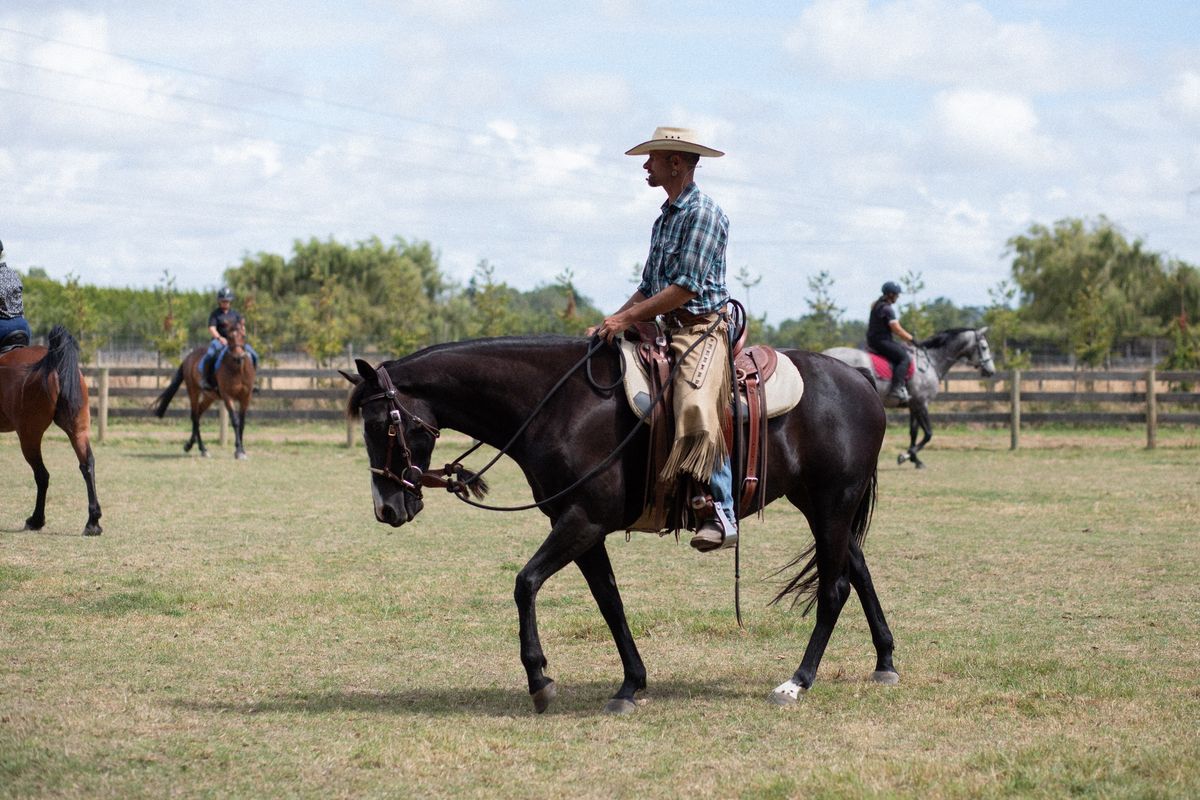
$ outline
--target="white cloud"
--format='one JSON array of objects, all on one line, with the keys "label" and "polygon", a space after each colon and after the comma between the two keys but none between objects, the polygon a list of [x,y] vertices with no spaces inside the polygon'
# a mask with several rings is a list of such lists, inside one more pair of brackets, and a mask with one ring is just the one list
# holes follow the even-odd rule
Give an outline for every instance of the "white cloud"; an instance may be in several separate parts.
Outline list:
[{"label": "white cloud", "polygon": [[540,93],[543,101],[549,105],[550,110],[565,114],[609,117],[626,112],[632,99],[628,83],[621,76],[599,73],[555,74],[544,82]]},{"label": "white cloud", "polygon": [[1120,85],[1131,79],[1124,57],[1107,44],[1079,42],[1051,34],[1038,23],[1002,23],[980,4],[958,0],[899,0],[873,4],[866,0],[817,0],[802,12],[799,22],[786,38],[785,47],[804,62],[812,62],[843,80],[882,80],[913,79],[936,85],[974,85],[1033,91],[1059,91],[1071,88]]},{"label": "white cloud", "polygon": [[1040,132],[1038,117],[1029,101],[1016,95],[980,90],[953,90],[939,93],[933,100],[933,125],[937,135],[957,154],[977,161],[990,162],[1001,161],[1027,167],[1056,164],[1067,155],[1051,138]]},{"label": "white cloud", "polygon": [[1171,87],[1166,93],[1163,101],[1164,109],[1169,116],[1176,117],[1192,123],[1200,123],[1200,71],[1187,70],[1176,75]]}]

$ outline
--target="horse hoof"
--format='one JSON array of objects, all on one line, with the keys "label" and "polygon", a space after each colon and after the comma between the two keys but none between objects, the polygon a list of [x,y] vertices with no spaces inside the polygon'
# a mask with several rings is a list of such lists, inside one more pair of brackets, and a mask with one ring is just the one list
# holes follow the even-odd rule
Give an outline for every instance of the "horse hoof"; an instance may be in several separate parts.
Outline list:
[{"label": "horse hoof", "polygon": [[89,525],[84,529],[83,534],[85,536],[98,536],[102,534],[102,530],[101,526],[97,525]]},{"label": "horse hoof", "polygon": [[908,459],[908,453],[902,453],[897,456],[897,465],[903,465]]},{"label": "horse hoof", "polygon": [[545,712],[557,695],[557,690],[556,685],[552,680],[536,692],[531,695],[536,713],[540,714]]},{"label": "horse hoof", "polygon": [[871,681],[883,685],[894,685],[898,684],[900,679],[898,673],[894,671],[874,671],[871,675]]},{"label": "horse hoof", "polygon": [[630,700],[622,698],[612,698],[606,704],[603,709],[604,713],[614,715],[623,715],[633,713],[637,708],[637,704]]},{"label": "horse hoof", "polygon": [[31,520],[26,520],[25,526],[24,530],[31,531],[40,531],[44,526],[44,522],[40,523],[36,523]]},{"label": "horse hoof", "polygon": [[248,457],[245,452],[235,453],[235,460],[246,460]]},{"label": "horse hoof", "polygon": [[926,465],[922,462],[914,462],[916,470],[917,469],[925,469]]},{"label": "horse hoof", "polygon": [[203,458],[208,458],[209,456],[208,452],[205,450],[201,450],[199,455]]},{"label": "horse hoof", "polygon": [[769,701],[774,705],[782,707],[790,706],[797,703],[800,696],[806,692],[806,688],[798,684],[790,679],[776,688],[769,697]]}]

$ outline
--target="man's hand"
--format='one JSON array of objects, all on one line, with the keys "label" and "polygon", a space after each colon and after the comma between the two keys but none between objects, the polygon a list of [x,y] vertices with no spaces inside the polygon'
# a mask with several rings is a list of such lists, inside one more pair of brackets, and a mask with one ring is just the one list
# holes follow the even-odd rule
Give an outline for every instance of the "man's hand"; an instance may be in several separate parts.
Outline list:
[{"label": "man's hand", "polygon": [[587,336],[598,335],[608,343],[612,343],[625,330],[632,324],[626,319],[623,313],[619,312],[604,319],[599,325],[587,328]]}]

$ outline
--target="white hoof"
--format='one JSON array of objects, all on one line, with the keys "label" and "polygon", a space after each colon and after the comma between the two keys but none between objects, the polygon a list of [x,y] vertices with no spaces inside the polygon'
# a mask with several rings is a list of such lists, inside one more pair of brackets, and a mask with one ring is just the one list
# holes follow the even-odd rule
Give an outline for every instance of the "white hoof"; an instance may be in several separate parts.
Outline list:
[{"label": "white hoof", "polygon": [[899,674],[893,671],[874,671],[871,676],[871,681],[884,685],[895,685],[899,683]]},{"label": "white hoof", "polygon": [[793,705],[798,702],[799,697],[806,691],[803,687],[791,680],[789,680],[774,689],[769,699],[774,705],[781,706],[788,706]]}]

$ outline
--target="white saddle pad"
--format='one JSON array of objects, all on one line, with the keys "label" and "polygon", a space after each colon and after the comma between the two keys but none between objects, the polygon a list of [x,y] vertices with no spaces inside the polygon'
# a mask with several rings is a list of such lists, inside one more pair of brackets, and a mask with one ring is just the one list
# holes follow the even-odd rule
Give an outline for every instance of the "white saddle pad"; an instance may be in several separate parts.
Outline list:
[{"label": "white saddle pad", "polygon": [[[775,372],[764,384],[768,417],[773,418],[787,413],[798,404],[803,394],[804,386],[803,380],[794,363],[784,353],[780,351]],[[621,351],[624,362],[624,385],[627,399],[631,408],[639,418],[644,418],[651,406],[653,399],[647,374],[636,353],[636,343],[622,340]],[[743,406],[743,416],[747,414],[744,395],[740,395]]]}]

